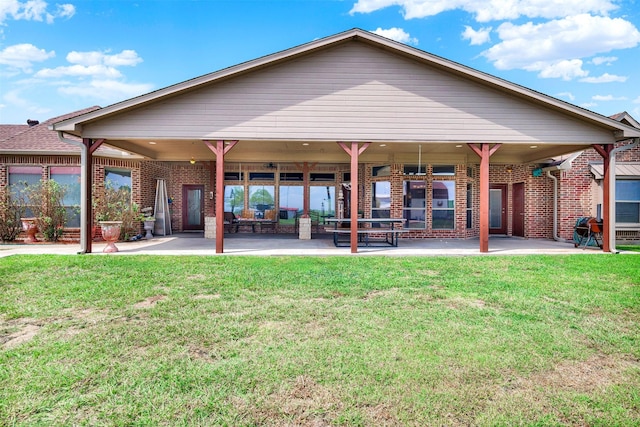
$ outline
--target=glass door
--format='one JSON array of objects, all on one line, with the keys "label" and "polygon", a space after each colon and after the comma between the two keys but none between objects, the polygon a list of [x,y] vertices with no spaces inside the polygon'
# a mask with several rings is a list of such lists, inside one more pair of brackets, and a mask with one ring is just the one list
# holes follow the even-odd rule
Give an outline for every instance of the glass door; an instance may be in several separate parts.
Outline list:
[{"label": "glass door", "polygon": [[182,214],[183,230],[196,231],[200,231],[204,230],[204,185],[184,185],[183,188]]}]

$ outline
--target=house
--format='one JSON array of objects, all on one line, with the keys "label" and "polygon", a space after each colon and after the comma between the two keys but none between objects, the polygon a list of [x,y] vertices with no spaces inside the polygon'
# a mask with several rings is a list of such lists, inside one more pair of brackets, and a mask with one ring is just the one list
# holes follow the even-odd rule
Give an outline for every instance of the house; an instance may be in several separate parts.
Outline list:
[{"label": "house", "polygon": [[[529,89],[359,29],[355,29],[193,79],[109,106],[47,121],[53,136],[74,146],[81,142],[73,161],[86,172],[82,185],[88,193],[110,173],[130,176],[134,202],[153,206],[158,178],[167,182],[172,229],[180,231],[211,229],[222,230],[225,210],[259,217],[267,211],[280,210],[278,233],[294,232],[290,212],[348,218],[351,223],[351,251],[357,252],[357,218],[404,218],[404,238],[480,238],[480,251],[487,252],[489,234],[542,238],[571,238],[576,218],[595,215],[598,204],[604,221],[604,251],[612,250],[614,223],[609,220],[616,203],[610,203],[611,185],[602,185],[601,197],[592,173],[601,170],[602,182],[615,182],[615,147],[638,141],[640,130],[633,119],[608,118]],[[0,183],[9,184],[12,167],[47,163],[43,159],[7,153],[0,141]],[[81,218],[83,250],[91,252],[91,204],[84,198]],[[587,172],[590,194],[580,193],[576,204],[570,176]],[[578,151],[590,159],[588,172],[578,168],[575,156],[569,170],[567,158]],[[223,252],[224,233],[215,233],[216,252]],[[119,157],[106,155],[105,146]],[[633,149],[623,156],[638,155]]]}]

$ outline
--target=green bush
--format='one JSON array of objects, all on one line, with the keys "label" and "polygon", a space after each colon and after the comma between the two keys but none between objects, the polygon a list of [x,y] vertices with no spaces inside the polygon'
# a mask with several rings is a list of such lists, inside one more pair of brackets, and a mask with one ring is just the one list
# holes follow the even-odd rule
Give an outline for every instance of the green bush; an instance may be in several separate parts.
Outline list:
[{"label": "green bush", "polygon": [[7,187],[0,188],[0,240],[4,242],[7,241],[14,241],[22,229],[22,226],[20,218],[24,215],[25,209],[24,200],[20,195],[12,193]]}]

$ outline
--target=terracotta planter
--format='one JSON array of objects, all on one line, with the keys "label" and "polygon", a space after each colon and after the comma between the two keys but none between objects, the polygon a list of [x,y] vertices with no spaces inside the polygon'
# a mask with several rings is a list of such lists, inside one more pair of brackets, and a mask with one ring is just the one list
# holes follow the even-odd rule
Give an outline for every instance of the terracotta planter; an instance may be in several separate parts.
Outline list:
[{"label": "terracotta planter", "polygon": [[107,242],[107,246],[103,250],[104,253],[111,253],[118,252],[118,248],[114,244],[119,240],[121,229],[122,221],[101,221],[99,223],[101,227],[101,231],[103,239]]},{"label": "terracotta planter", "polygon": [[27,237],[25,241],[27,243],[34,243],[39,242],[35,236],[38,231],[37,218],[21,218],[22,226],[23,230],[27,233]]}]

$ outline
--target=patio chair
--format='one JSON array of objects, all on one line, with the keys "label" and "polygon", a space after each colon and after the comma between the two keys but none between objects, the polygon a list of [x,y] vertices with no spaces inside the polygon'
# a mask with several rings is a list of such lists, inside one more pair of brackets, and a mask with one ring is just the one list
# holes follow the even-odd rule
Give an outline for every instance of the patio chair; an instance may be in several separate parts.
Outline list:
[{"label": "patio chair", "polygon": [[253,209],[243,209],[241,213],[241,218],[244,219],[255,219],[255,213]]},{"label": "patio chair", "polygon": [[227,233],[231,233],[234,228],[236,233],[238,232],[239,222],[239,221],[233,212],[224,212],[224,223]]},{"label": "patio chair", "polygon": [[276,232],[277,222],[277,217],[276,213],[277,213],[275,209],[267,209],[264,213],[264,222],[261,222],[261,229],[273,230],[274,234]]}]

